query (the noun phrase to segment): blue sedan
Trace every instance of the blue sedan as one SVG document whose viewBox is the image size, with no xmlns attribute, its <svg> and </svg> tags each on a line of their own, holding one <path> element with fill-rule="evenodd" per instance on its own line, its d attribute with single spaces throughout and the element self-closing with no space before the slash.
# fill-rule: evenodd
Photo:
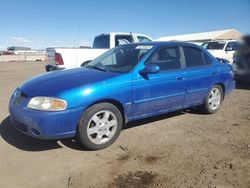
<svg viewBox="0 0 250 188">
<path fill-rule="evenodd" d="M 202 112 L 209 114 L 217 112 L 220 107 L 225 96 L 235 89 L 235 82 L 233 72 L 231 66 L 220 62 L 201 47 L 192 44 L 179 42 L 153 42 L 149 43 L 143 43 L 123 45 L 110 50 L 97 58 L 85 66 L 80 68 L 58 71 L 44 74 L 33 78 L 27 81 L 16 89 L 10 99 L 9 108 L 12 124 L 20 131 L 32 137 L 43 139 L 56 139 L 76 136 L 83 145 L 88 148 L 93 150 L 105 148 L 113 143 L 118 137 L 124 125 L 128 122 L 160 114 L 192 107 L 199 107 Z"/>
</svg>

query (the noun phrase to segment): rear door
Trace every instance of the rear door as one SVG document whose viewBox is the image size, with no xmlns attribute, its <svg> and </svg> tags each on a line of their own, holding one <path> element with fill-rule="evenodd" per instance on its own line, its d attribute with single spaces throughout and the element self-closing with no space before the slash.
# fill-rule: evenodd
<svg viewBox="0 0 250 188">
<path fill-rule="evenodd" d="M 216 81 L 218 77 L 218 67 L 207 53 L 202 51 L 201 49 L 195 47 L 184 46 L 183 51 L 185 59 L 186 67 L 186 84 L 187 82 L 186 94 L 185 98 L 184 107 L 188 107 L 198 105 L 202 103 L 209 90 L 216 82 Z"/>
</svg>

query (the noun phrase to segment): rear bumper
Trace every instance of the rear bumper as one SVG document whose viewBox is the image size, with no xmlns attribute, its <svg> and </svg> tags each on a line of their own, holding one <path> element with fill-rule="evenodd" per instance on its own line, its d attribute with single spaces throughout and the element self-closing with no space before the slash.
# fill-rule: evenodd
<svg viewBox="0 0 250 188">
<path fill-rule="evenodd" d="M 48 72 L 57 70 L 61 70 L 65 68 L 60 68 L 56 66 L 53 66 L 49 64 L 48 64 L 46 65 L 45 66 L 45 70 Z"/>
<path fill-rule="evenodd" d="M 226 84 L 225 92 L 225 96 L 226 95 L 230 94 L 234 89 L 235 91 L 236 85 L 236 81 L 234 80 L 231 81 Z"/>
<path fill-rule="evenodd" d="M 243 82 L 250 82 L 250 72 L 243 74 L 242 74 L 235 72 L 235 79 Z"/>
</svg>

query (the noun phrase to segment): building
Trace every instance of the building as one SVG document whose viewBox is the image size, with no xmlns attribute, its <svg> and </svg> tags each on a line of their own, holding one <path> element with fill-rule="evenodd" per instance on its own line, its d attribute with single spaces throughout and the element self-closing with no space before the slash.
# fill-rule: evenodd
<svg viewBox="0 0 250 188">
<path fill-rule="evenodd" d="M 221 40 L 240 39 L 242 35 L 238 30 L 234 29 L 227 29 L 229 30 L 224 30 L 207 32 L 197 33 L 181 35 L 171 36 L 160 37 L 157 41 L 176 41 L 174 40 L 181 41 L 185 41 L 189 42 L 198 43 L 200 44 L 208 41 L 217 40 Z"/>
</svg>

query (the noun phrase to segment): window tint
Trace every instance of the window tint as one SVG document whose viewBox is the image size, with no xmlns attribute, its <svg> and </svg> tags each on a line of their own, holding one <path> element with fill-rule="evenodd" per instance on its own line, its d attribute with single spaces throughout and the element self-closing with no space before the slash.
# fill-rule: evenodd
<svg viewBox="0 0 250 188">
<path fill-rule="evenodd" d="M 138 36 L 137 39 L 138 37 L 138 42 L 150 42 L 152 41 L 148 38 L 143 36 Z"/>
<path fill-rule="evenodd" d="M 143 56 L 147 54 L 147 52 L 154 46 L 146 45 L 123 45 L 112 49 L 103 54 L 92 61 L 85 66 L 87 68 L 96 68 L 100 70 L 112 72 L 128 72 L 133 69 Z"/>
<path fill-rule="evenodd" d="M 161 71 L 170 70 L 178 69 L 181 68 L 180 55 L 179 49 L 178 47 L 174 47 L 172 48 L 161 48 L 157 50 L 156 51 L 150 59 L 151 60 L 147 63 L 153 63 L 157 64 L 160 68 Z"/>
<path fill-rule="evenodd" d="M 208 54 L 203 52 L 203 55 L 205 62 L 206 65 L 210 65 L 213 64 L 213 60 L 210 58 Z"/>
<path fill-rule="evenodd" d="M 110 48 L 110 35 L 100 35 L 102 36 L 95 37 L 94 43 L 93 44 L 93 48 L 100 49 L 106 49 Z"/>
<path fill-rule="evenodd" d="M 226 50 L 231 51 L 229 50 L 233 51 L 241 49 L 240 48 L 240 44 L 236 42 L 229 42 L 227 45 Z"/>
<path fill-rule="evenodd" d="M 187 67 L 191 67 L 204 66 L 203 54 L 202 53 L 199 49 L 187 47 L 183 47 L 185 56 L 186 64 Z"/>
<path fill-rule="evenodd" d="M 222 41 L 218 41 L 220 42 L 207 42 L 202 44 L 202 47 L 209 50 L 209 49 L 214 50 L 222 50 L 224 47 L 226 43 Z"/>
<path fill-rule="evenodd" d="M 115 46 L 117 46 L 127 44 L 132 43 L 132 37 L 129 35 L 119 35 L 115 36 Z"/>
</svg>

